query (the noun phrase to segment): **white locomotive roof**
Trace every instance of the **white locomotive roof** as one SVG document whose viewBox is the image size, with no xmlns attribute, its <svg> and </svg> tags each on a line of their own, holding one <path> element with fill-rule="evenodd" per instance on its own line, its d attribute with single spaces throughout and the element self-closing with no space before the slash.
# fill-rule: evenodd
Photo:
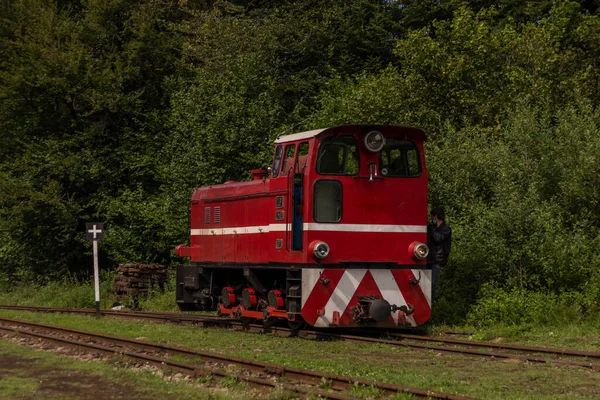
<svg viewBox="0 0 600 400">
<path fill-rule="evenodd" d="M 319 129 L 303 132 L 286 135 L 280 137 L 275 140 L 275 144 L 283 143 L 305 139 L 312 138 L 329 128 L 325 128 L 323 129 Z"/>
<path fill-rule="evenodd" d="M 370 125 L 372 124 L 354 124 L 352 125 L 344 125 L 331 127 L 303 132 L 286 135 L 280 137 L 275 140 L 276 144 L 284 143 L 307 139 L 315 137 L 324 131 L 331 130 L 338 128 L 361 128 L 361 127 L 373 129 L 387 129 L 392 128 L 397 130 L 401 130 L 406 133 L 412 135 L 419 140 L 424 141 L 426 140 L 426 135 L 421 129 L 401 126 Z"/>
</svg>

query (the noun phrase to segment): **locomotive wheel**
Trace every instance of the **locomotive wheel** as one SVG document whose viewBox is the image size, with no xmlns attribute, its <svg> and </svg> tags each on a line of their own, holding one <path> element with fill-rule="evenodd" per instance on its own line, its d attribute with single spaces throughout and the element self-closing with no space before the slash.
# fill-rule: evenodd
<svg viewBox="0 0 600 400">
<path fill-rule="evenodd" d="M 266 308 L 263 312 L 263 325 L 266 327 L 268 327 L 272 325 L 273 320 L 270 316 L 270 314 L 268 310 Z"/>
<path fill-rule="evenodd" d="M 253 322 L 256 320 L 253 318 L 247 317 L 243 317 L 242 315 L 242 311 L 241 309 L 237 309 L 232 316 L 237 319 L 244 325 L 248 325 Z"/>
<path fill-rule="evenodd" d="M 242 313 L 240 309 L 239 308 L 232 312 L 231 316 L 233 319 L 237 319 L 241 320 L 242 318 Z"/>
</svg>

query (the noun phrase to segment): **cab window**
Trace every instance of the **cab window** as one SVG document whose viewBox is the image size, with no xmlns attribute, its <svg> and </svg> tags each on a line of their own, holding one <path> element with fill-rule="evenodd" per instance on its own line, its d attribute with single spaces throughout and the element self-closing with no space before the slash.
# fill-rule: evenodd
<svg viewBox="0 0 600 400">
<path fill-rule="evenodd" d="M 337 137 L 329 137 L 324 139 L 319 148 L 317 159 L 317 172 L 326 175 L 357 175 L 359 171 L 359 154 L 356 139 L 352 136 L 341 136 Z"/>
<path fill-rule="evenodd" d="M 295 173 L 298 174 L 302 173 L 305 166 L 306 166 L 308 155 L 309 147 L 309 143 L 307 142 L 303 142 L 299 144 L 298 149 L 298 153 L 296 163 Z"/>
<path fill-rule="evenodd" d="M 285 156 L 284 160 L 282 164 L 281 175 L 286 177 L 293 166 L 294 157 L 295 153 L 295 144 L 290 144 L 285 147 Z"/>
<path fill-rule="evenodd" d="M 278 176 L 281 163 L 282 156 L 283 150 L 283 146 L 279 144 L 276 148 L 273 166 L 272 171 L 272 177 L 274 178 Z"/>
<path fill-rule="evenodd" d="M 331 223 L 340 222 L 342 215 L 342 186 L 340 182 L 336 180 L 317 180 L 314 185 L 314 201 L 313 216 L 316 222 L 325 223 Z"/>
<path fill-rule="evenodd" d="M 421 175 L 421 169 L 419 153 L 417 146 L 412 142 L 403 140 L 396 138 L 386 138 L 386 144 L 380 154 L 380 175 L 388 177 L 417 177 Z"/>
</svg>

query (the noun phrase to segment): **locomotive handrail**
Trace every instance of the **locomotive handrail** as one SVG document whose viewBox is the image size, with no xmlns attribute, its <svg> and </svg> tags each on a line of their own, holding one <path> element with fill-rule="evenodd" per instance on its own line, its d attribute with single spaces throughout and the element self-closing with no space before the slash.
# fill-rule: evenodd
<svg viewBox="0 0 600 400">
<path fill-rule="evenodd" d="M 374 177 L 359 175 L 355 175 L 357 176 L 352 176 L 353 179 L 360 179 L 377 180 L 381 180 L 385 179 L 384 177 L 380 176 L 372 176 Z"/>
<path fill-rule="evenodd" d="M 291 166 L 288 170 L 287 177 L 287 189 L 286 187 L 287 193 L 287 209 L 285 213 L 285 223 L 286 227 L 285 229 L 286 245 L 286 249 L 289 253 L 290 250 L 289 243 L 290 242 L 289 237 L 288 230 L 289 220 L 290 208 L 293 208 L 293 202 L 291 206 L 290 205 L 290 201 L 294 201 L 291 199 L 293 195 L 293 191 L 290 187 L 290 182 L 294 182 L 290 180 L 290 179 L 292 167 Z"/>
<path fill-rule="evenodd" d="M 266 197 L 274 197 L 278 195 L 284 195 L 289 192 L 286 190 L 280 190 L 278 191 L 267 191 L 249 194 L 238 195 L 230 196 L 226 196 L 210 198 L 205 198 L 202 200 L 206 203 L 229 201 Z"/>
</svg>

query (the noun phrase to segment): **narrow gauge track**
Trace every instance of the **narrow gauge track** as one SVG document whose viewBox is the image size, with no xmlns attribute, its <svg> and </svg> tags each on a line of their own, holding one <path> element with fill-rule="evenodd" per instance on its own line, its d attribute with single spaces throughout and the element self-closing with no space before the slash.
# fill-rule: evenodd
<svg viewBox="0 0 600 400">
<path fill-rule="evenodd" d="M 185 322 L 199 324 L 217 325 L 221 324 L 226 325 L 230 324 L 233 320 L 228 317 L 219 317 L 215 315 L 203 314 L 184 314 L 180 313 L 127 311 L 105 310 L 100 310 L 101 316 L 113 316 L 127 318 L 132 318 L 152 320 L 163 322 L 175 322 L 180 323 Z M 28 306 L 0 305 L 0 309 L 20 311 L 45 312 L 52 313 L 64 313 L 90 315 L 96 315 L 96 309 L 76 308 L 42 307 Z"/>
<path fill-rule="evenodd" d="M 600 358 L 600 352 L 588 352 L 582 351 L 528 346 L 510 345 L 500 345 L 496 347 L 497 343 L 477 342 L 465 341 L 450 339 L 436 338 L 414 335 L 405 335 L 414 337 L 409 338 L 402 334 L 387 334 L 391 337 L 396 337 L 396 339 L 389 339 L 360 336 L 343 335 L 326 333 L 318 333 L 319 336 L 325 337 L 329 336 L 333 339 L 339 339 L 352 342 L 363 343 L 369 342 L 374 343 L 415 348 L 434 351 L 484 357 L 495 359 L 513 359 L 520 360 L 524 362 L 556 364 L 557 365 L 582 367 L 600 371 L 600 364 L 588 361 L 572 360 L 567 360 L 555 358 L 546 358 L 530 355 L 530 353 L 543 353 L 558 356 L 562 356 L 575 357 L 587 359 L 589 358 L 596 359 Z M 491 349 L 495 349 L 500 348 L 506 350 L 514 351 L 519 353 L 502 353 L 494 351 L 486 351 L 472 350 L 470 346 Z M 442 345 L 429 345 L 415 342 L 422 341 L 436 342 Z M 464 347 L 449 347 L 458 345 Z M 407 342 L 406 340 L 416 341 L 414 342 Z"/>
<path fill-rule="evenodd" d="M 373 332 L 365 332 L 357 331 L 361 336 L 311 330 L 293 331 L 286 328 L 249 324 L 244 324 L 236 320 L 203 314 L 160 313 L 102 310 L 102 315 L 126 318 L 139 318 L 163 322 L 190 323 L 204 326 L 208 325 L 226 327 L 245 331 L 266 333 L 283 336 L 290 336 L 297 335 L 309 338 L 325 340 L 342 340 L 360 343 L 376 343 L 442 352 L 484 357 L 495 359 L 517 359 L 524 362 L 553 364 L 567 366 L 576 366 L 600 371 L 600 364 L 588 360 L 600 360 L 600 352 L 583 351 L 532 346 L 526 346 L 485 342 L 438 338 L 428 336 L 383 332 L 384 338 L 373 337 Z M 46 312 L 73 313 L 93 315 L 97 312 L 93 309 L 81 309 L 0 305 L 0 309 Z M 545 354 L 560 357 L 578 358 L 579 360 L 539 357 L 530 354 Z M 483 351 L 473 349 L 473 347 L 489 350 Z M 437 344 L 426 344 L 418 342 L 428 342 Z M 497 350 L 503 350 L 509 352 L 497 352 Z"/>
<path fill-rule="evenodd" d="M 411 388 L 403 386 L 309 370 L 245 359 L 175 346 L 171 346 L 131 339 L 50 325 L 29 322 L 0 317 L 0 331 L 58 343 L 62 346 L 67 346 L 107 355 L 121 355 L 134 360 L 172 369 L 194 377 L 211 375 L 218 378 L 233 377 L 240 381 L 269 388 L 281 387 L 301 394 L 316 395 L 326 399 L 343 400 L 355 398 L 340 393 L 324 391 L 314 388 L 324 382 L 329 382 L 333 390 L 350 392 L 356 384 L 378 388 L 383 395 L 389 396 L 400 393 L 407 393 L 420 398 L 458 400 L 471 399 L 467 397 L 439 392 Z M 239 373 L 226 372 L 211 366 L 178 362 L 164 357 L 149 354 L 202 358 L 203 362 L 210 362 L 228 366 L 233 364 L 245 370 L 260 374 L 260 378 Z M 268 377 L 286 377 L 284 378 L 314 386 L 310 388 L 287 383 L 277 383 Z"/>
</svg>

